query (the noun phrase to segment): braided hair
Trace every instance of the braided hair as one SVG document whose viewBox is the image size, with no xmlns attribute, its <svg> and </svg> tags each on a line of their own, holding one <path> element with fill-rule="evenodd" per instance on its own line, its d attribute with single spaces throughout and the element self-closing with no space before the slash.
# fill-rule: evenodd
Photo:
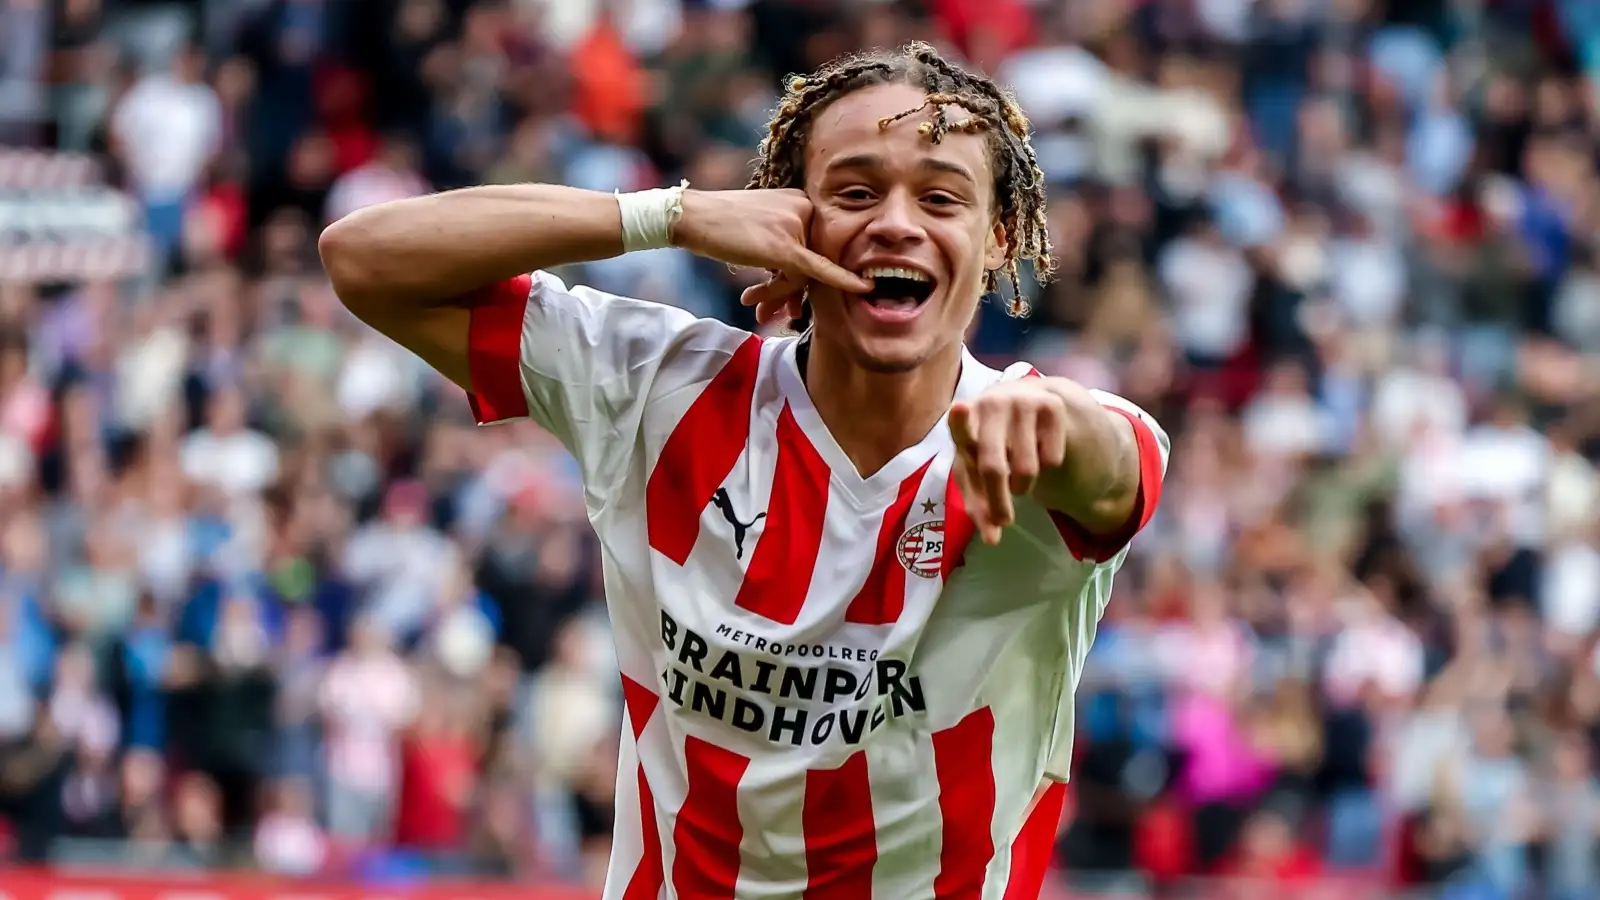
<svg viewBox="0 0 1600 900">
<path fill-rule="evenodd" d="M 1047 279 L 1054 265 L 1047 223 L 1045 181 L 1029 139 L 1029 122 L 1013 97 L 990 78 L 966 70 L 942 57 L 930 44 L 915 41 L 893 51 L 877 50 L 841 57 L 808 76 L 791 76 L 761 144 L 750 188 L 804 188 L 804 155 L 809 128 L 819 113 L 838 98 L 857 90 L 882 84 L 903 84 L 924 89 L 928 95 L 923 105 L 879 121 L 879 127 L 886 130 L 897 121 L 931 108 L 932 118 L 919 126 L 919 133 L 936 144 L 951 132 L 986 135 L 1000 220 L 1008 243 L 1004 271 L 1014 291 L 1009 310 L 1016 317 L 1028 313 L 1020 282 L 1019 265 L 1024 259 L 1032 263 L 1037 280 Z M 988 272 L 984 289 L 990 293 L 998 289 L 998 272 Z"/>
</svg>

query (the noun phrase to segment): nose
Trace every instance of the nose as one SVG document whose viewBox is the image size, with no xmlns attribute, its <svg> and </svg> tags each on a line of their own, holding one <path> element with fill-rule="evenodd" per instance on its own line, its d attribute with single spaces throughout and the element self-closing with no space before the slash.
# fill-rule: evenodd
<svg viewBox="0 0 1600 900">
<path fill-rule="evenodd" d="M 878 207 L 877 214 L 865 230 L 866 237 L 885 245 L 900 245 L 921 240 L 924 236 L 924 231 L 919 221 L 918 212 L 914 199 L 906 192 L 897 190 L 890 193 Z"/>
</svg>

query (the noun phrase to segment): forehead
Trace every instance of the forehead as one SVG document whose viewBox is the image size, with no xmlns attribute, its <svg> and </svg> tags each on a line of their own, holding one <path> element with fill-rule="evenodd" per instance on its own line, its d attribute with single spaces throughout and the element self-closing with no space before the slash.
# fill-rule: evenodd
<svg viewBox="0 0 1600 900">
<path fill-rule="evenodd" d="M 814 121 L 807 142 L 805 163 L 807 175 L 824 173 L 832 161 L 865 154 L 880 158 L 888 170 L 911 172 L 926 160 L 935 159 L 958 164 L 973 173 L 983 187 L 990 181 L 991 168 L 984 134 L 946 133 L 938 144 L 918 132 L 919 125 L 931 121 L 937 112 L 931 107 L 910 114 L 890 125 L 887 129 L 880 128 L 879 122 L 918 108 L 926 101 L 926 91 L 906 84 L 885 84 L 850 92 L 827 106 Z M 949 121 L 957 124 L 973 114 L 963 108 L 951 106 L 945 109 Z"/>
</svg>

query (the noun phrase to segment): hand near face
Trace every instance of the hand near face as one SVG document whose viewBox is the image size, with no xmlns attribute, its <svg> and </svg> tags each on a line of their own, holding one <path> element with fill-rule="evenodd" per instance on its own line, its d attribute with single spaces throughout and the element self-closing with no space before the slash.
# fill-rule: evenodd
<svg viewBox="0 0 1600 900">
<path fill-rule="evenodd" d="M 871 289 L 870 282 L 809 249 L 806 244 L 813 212 L 812 203 L 802 190 L 685 191 L 682 217 L 673 230 L 672 243 L 697 254 L 731 264 L 769 270 L 775 274 L 765 282 L 746 289 L 740 300 L 745 306 L 755 306 L 758 321 L 767 322 L 785 315 L 798 318 L 806 287 L 815 281 L 848 292 L 863 293 Z"/>
</svg>

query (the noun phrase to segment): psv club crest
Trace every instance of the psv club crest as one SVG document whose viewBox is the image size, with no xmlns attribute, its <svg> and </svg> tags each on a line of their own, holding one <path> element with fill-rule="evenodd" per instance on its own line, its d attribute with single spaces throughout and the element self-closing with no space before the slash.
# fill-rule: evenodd
<svg viewBox="0 0 1600 900">
<path fill-rule="evenodd" d="M 944 549 L 944 521 L 934 520 L 913 525 L 904 532 L 897 545 L 897 555 L 900 562 L 907 571 L 920 577 L 932 579 L 940 576 Z"/>
</svg>

